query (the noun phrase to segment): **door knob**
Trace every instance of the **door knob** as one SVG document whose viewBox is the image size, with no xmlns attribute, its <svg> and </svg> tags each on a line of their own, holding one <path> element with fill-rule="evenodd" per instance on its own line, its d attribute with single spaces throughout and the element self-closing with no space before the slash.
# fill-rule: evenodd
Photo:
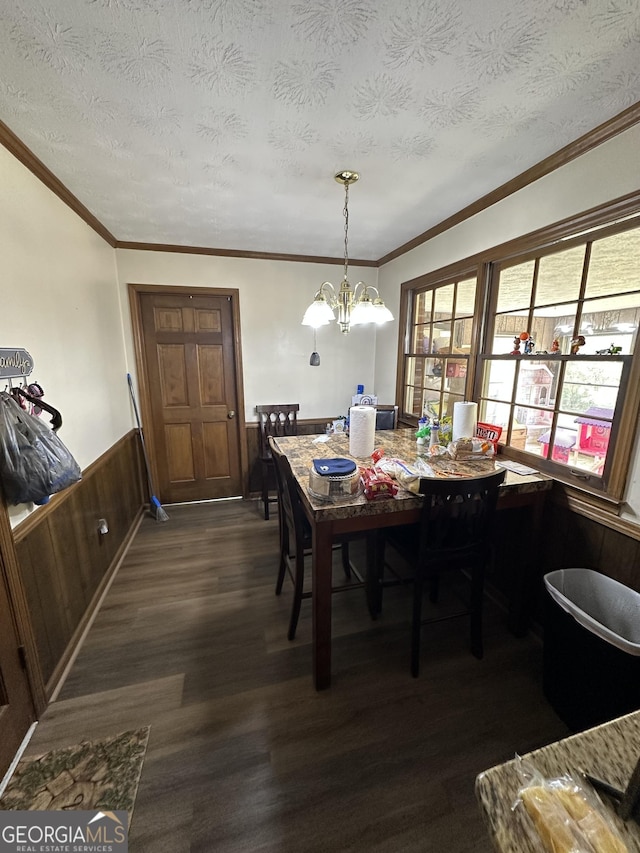
<svg viewBox="0 0 640 853">
<path fill-rule="evenodd" d="M 230 410 L 227 415 L 229 419 L 233 419 L 235 416 L 235 411 L 231 410 Z"/>
</svg>

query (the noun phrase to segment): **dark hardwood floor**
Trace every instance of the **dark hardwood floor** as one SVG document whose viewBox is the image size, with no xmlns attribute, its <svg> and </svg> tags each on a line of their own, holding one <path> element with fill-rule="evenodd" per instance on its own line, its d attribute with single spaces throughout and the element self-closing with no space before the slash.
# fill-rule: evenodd
<svg viewBox="0 0 640 853">
<path fill-rule="evenodd" d="M 270 853 L 439 851 L 485 851 L 491 849 L 474 796 L 474 780 L 479 771 L 568 734 L 541 694 L 541 645 L 534 637 L 516 639 L 508 632 L 504 613 L 489 600 L 486 605 L 484 660 L 478 661 L 468 652 L 466 620 L 441 623 L 425 630 L 421 678 L 413 680 L 409 671 L 409 590 L 403 586 L 386 589 L 382 617 L 371 622 L 361 589 L 334 595 L 333 686 L 316 694 L 311 681 L 311 601 L 303 602 L 297 638 L 292 644 L 286 638 L 292 590 L 288 583 L 279 598 L 274 595 L 278 549 L 278 516 L 266 523 L 257 503 L 230 502 L 168 507 L 169 521 L 144 520 L 61 691 L 40 722 L 26 754 L 32 754 L 148 724 L 151 732 L 130 834 L 131 853 Z"/>
</svg>

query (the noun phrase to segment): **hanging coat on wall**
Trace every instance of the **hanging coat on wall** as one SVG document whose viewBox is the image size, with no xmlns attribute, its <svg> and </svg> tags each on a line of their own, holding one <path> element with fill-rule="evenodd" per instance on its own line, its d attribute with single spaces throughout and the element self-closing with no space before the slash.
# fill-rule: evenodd
<svg viewBox="0 0 640 853">
<path fill-rule="evenodd" d="M 81 470 L 72 455 L 54 431 L 35 417 L 22 410 L 9 393 L 0 392 L 0 479 L 7 501 L 12 504 L 31 502 L 39 504 L 46 502 L 50 495 L 58 492 L 81 479 Z"/>
</svg>

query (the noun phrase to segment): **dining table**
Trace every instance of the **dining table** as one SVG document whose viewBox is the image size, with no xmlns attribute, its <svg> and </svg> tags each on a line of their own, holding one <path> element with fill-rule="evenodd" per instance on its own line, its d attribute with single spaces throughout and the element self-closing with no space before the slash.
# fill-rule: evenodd
<svg viewBox="0 0 640 853">
<path fill-rule="evenodd" d="M 348 435 L 342 432 L 329 435 L 306 435 L 280 436 L 275 439 L 277 446 L 286 456 L 291 466 L 301 498 L 304 511 L 312 530 L 312 622 L 313 682 L 318 691 L 331 686 L 332 552 L 335 539 L 346 534 L 367 534 L 367 564 L 376 560 L 377 541 L 385 528 L 420 522 L 423 497 L 419 494 L 400 486 L 394 496 L 368 500 L 362 492 L 333 501 L 321 499 L 309 491 L 309 472 L 314 460 L 322 458 L 350 458 L 362 469 L 373 466 L 373 459 L 351 456 Z M 530 545 L 534 543 L 540 527 L 545 496 L 552 487 L 554 479 L 538 472 L 520 474 L 507 469 L 505 479 L 499 490 L 498 509 L 510 507 L 528 507 Z M 527 559 L 518 559 L 509 602 L 508 624 L 514 635 L 521 636 L 527 631 L 530 618 L 530 602 L 533 592 L 533 567 Z M 414 428 L 375 431 L 374 446 L 387 459 L 400 459 L 412 466 L 429 449 L 418 446 Z M 481 475 L 471 465 L 466 470 L 469 477 Z M 455 476 L 460 476 L 460 469 L 465 470 L 463 463 L 457 462 Z M 525 554 L 532 554 L 534 548 L 523 548 Z M 496 456 L 495 464 L 500 464 L 500 456 Z"/>
</svg>

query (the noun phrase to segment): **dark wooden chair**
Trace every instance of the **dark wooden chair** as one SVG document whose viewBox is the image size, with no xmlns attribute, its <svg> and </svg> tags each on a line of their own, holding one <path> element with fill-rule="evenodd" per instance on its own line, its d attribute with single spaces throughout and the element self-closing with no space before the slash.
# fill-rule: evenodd
<svg viewBox="0 0 640 853">
<path fill-rule="evenodd" d="M 379 430 L 396 429 L 398 422 L 398 405 L 376 405 L 376 420 L 375 429 Z"/>
<path fill-rule="evenodd" d="M 435 622 L 466 616 L 470 616 L 470 640 L 472 653 L 480 659 L 483 654 L 482 629 L 482 610 L 485 568 L 490 560 L 494 518 L 499 488 L 505 477 L 505 470 L 500 470 L 486 476 L 467 479 L 421 479 L 420 492 L 425 495 L 420 524 L 389 529 L 385 534 L 382 549 L 391 544 L 412 569 L 413 600 L 411 636 L 411 673 L 416 678 L 419 673 L 422 626 Z M 431 603 L 438 603 L 441 573 L 451 570 L 461 571 L 470 583 L 464 609 L 451 613 L 423 618 L 424 587 L 427 586 Z M 381 610 L 382 590 L 385 585 L 407 582 L 407 578 L 384 581 L 385 557 L 379 555 L 373 578 L 367 578 L 370 613 L 374 619 Z"/>
<path fill-rule="evenodd" d="M 312 554 L 312 531 L 303 509 L 299 492 L 289 461 L 284 454 L 280 452 L 270 436 L 268 440 L 275 469 L 278 492 L 280 535 L 280 548 L 279 565 L 276 586 L 276 594 L 280 596 L 285 576 L 288 572 L 293 582 L 294 592 L 288 634 L 288 640 L 294 640 L 300 613 L 302 600 L 310 598 L 312 593 L 304 590 L 305 557 Z M 364 586 L 364 580 L 350 562 L 348 540 L 346 536 L 337 540 L 334 547 L 341 549 L 342 565 L 345 574 L 350 583 L 334 587 L 332 591 L 335 592 Z"/>
<path fill-rule="evenodd" d="M 256 410 L 259 420 L 259 458 L 261 470 L 261 490 L 265 521 L 269 519 L 269 504 L 277 501 L 276 497 L 270 496 L 272 475 L 274 467 L 269 440 L 269 436 L 297 435 L 297 414 L 299 410 L 299 404 L 256 405 Z"/>
</svg>

